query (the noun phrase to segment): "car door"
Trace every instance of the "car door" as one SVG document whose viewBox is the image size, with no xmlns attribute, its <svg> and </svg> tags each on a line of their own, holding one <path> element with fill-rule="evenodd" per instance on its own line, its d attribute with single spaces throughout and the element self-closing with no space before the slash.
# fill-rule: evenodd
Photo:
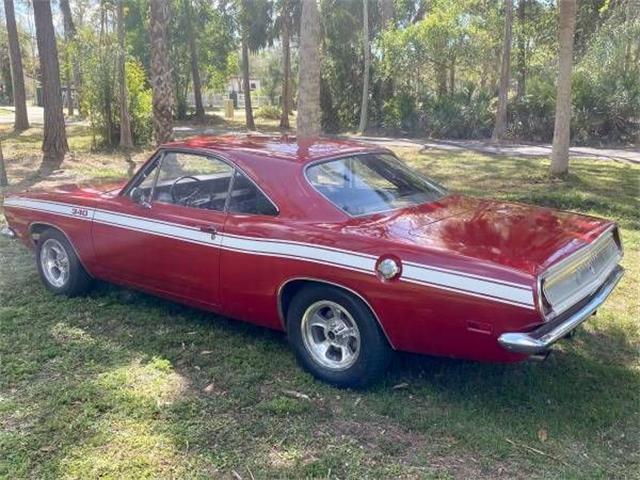
<svg viewBox="0 0 640 480">
<path fill-rule="evenodd" d="M 224 300 L 225 313 L 233 317 L 272 328 L 282 328 L 277 313 L 274 293 L 280 283 L 279 278 L 288 273 L 279 260 L 283 246 L 277 239 L 286 237 L 291 234 L 290 230 L 282 224 L 276 204 L 250 179 L 242 171 L 236 170 L 232 184 L 227 205 L 228 216 L 225 225 L 220 262 L 221 268 L 221 296 Z"/>
<path fill-rule="evenodd" d="M 117 282 L 125 283 L 207 307 L 219 305 L 219 279 L 220 237 L 226 217 L 225 206 L 233 171 L 231 166 L 219 158 L 186 151 L 169 151 L 158 154 L 122 194 L 106 202 L 96 211 L 92 233 L 96 257 L 105 277 Z"/>
</svg>

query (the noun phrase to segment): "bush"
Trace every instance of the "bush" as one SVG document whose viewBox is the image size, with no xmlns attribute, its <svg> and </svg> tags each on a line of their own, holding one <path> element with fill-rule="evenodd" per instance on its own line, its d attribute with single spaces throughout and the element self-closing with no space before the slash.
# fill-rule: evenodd
<svg viewBox="0 0 640 480">
<path fill-rule="evenodd" d="M 113 148 L 119 144 L 120 124 L 120 117 L 118 95 L 117 49 L 100 43 L 90 32 L 81 31 L 82 38 L 75 44 L 83 58 L 82 67 L 82 84 L 80 94 L 82 109 L 89 119 L 95 146 Z M 138 146 L 149 141 L 152 135 L 152 96 L 146 80 L 145 72 L 141 63 L 135 59 L 126 62 L 126 78 L 133 142 Z"/>
<path fill-rule="evenodd" d="M 553 137 L 555 110 L 555 98 L 556 90 L 553 80 L 536 77 L 530 77 L 527 83 L 527 94 L 519 99 L 515 98 L 509 102 L 508 109 L 509 124 L 508 133 L 510 137 L 533 141 L 550 142 Z"/>
<path fill-rule="evenodd" d="M 596 141 L 631 143 L 638 140 L 638 135 L 640 131 L 640 78 L 633 76 L 619 76 L 610 78 L 606 81 L 596 81 L 590 76 L 584 72 L 579 72 L 574 76 L 573 87 L 572 136 L 574 141 L 578 143 L 586 143 Z"/>
<path fill-rule="evenodd" d="M 481 138 L 489 136 L 493 125 L 495 108 L 492 104 L 492 97 L 484 92 L 477 90 L 471 83 L 452 95 L 442 96 L 427 95 L 423 100 L 422 109 L 424 117 L 425 129 L 428 135 L 437 137 L 454 138 Z"/>
<path fill-rule="evenodd" d="M 281 108 L 277 106 L 271 105 L 262 105 L 255 113 L 255 117 L 258 118 L 273 120 L 279 120 L 281 115 Z"/>
<path fill-rule="evenodd" d="M 128 93 L 129 107 L 129 111 L 131 118 L 131 127 L 134 144 L 144 144 L 149 142 L 152 138 L 153 129 L 152 124 L 152 90 L 147 86 L 144 68 L 140 62 L 136 60 L 131 60 L 126 63 L 126 80 Z"/>
<path fill-rule="evenodd" d="M 383 107 L 383 114 L 382 123 L 383 127 L 393 130 L 401 130 L 413 132 L 418 129 L 419 118 L 417 112 L 415 99 L 411 96 L 406 94 L 399 94 L 386 101 Z"/>
</svg>

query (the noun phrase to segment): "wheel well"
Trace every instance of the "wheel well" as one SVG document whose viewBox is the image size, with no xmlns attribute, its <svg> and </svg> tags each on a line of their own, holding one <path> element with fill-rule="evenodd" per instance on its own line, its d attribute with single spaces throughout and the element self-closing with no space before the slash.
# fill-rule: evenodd
<svg viewBox="0 0 640 480">
<path fill-rule="evenodd" d="M 35 246 L 36 246 L 40 236 L 44 231 L 49 229 L 53 229 L 58 231 L 64 234 L 61 230 L 51 225 L 43 223 L 35 223 L 30 225 L 29 230 L 30 237 Z"/>
<path fill-rule="evenodd" d="M 64 237 L 71 247 L 75 255 L 82 266 L 89 276 L 93 277 L 93 274 L 87 268 L 83 260 L 80 256 L 74 244 L 71 239 L 63 230 L 56 226 L 46 223 L 33 222 L 29 227 L 28 231 L 33 244 L 37 249 L 38 242 L 41 234 L 48 230 L 54 230 L 60 233 Z"/>
<path fill-rule="evenodd" d="M 329 281 L 307 278 L 291 279 L 286 282 L 280 287 L 278 297 L 278 307 L 283 326 L 286 331 L 286 318 L 288 309 L 292 300 L 295 296 L 302 288 L 313 285 L 322 286 L 327 286 L 341 290 L 355 297 L 363 303 L 369 310 L 372 314 L 392 348 L 394 348 L 378 316 L 375 311 L 369 303 L 363 296 L 351 289 Z"/>
</svg>

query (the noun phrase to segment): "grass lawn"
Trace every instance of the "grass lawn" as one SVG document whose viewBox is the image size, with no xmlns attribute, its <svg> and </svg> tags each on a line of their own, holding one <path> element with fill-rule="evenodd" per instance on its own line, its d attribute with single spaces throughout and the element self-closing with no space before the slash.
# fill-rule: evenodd
<svg viewBox="0 0 640 480">
<path fill-rule="evenodd" d="M 616 219 L 622 227 L 627 274 L 606 306 L 543 364 L 494 365 L 400 354 L 385 379 L 369 391 L 341 391 L 319 383 L 298 368 L 283 335 L 205 313 L 115 286 L 100 283 L 87 297 L 71 299 L 54 297 L 39 283 L 32 254 L 16 242 L 0 239 L 0 478 L 374 478 L 640 478 L 640 305 L 640 220 L 639 215 L 640 167 L 611 161 L 572 160 L 572 174 L 566 182 L 548 180 L 547 161 L 399 149 L 400 157 L 450 188 L 463 193 L 562 208 Z M 17 137 L 0 129 L 12 189 L 72 180 L 123 176 L 149 153 L 141 151 L 128 160 L 118 153 L 92 153 L 85 129 L 71 129 L 72 156 L 47 180 L 32 176 L 40 159 L 40 130 L 32 129 Z"/>
</svg>

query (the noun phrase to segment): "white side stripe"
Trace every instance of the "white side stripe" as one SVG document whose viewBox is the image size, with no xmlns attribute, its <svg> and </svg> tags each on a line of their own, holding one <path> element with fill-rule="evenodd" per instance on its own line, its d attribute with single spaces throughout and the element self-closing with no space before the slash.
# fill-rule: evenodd
<svg viewBox="0 0 640 480">
<path fill-rule="evenodd" d="M 231 249 L 236 249 L 248 252 L 279 255 L 289 255 L 301 258 L 306 258 L 321 261 L 328 261 L 334 264 L 343 265 L 373 273 L 375 266 L 375 260 L 364 258 L 346 253 L 331 251 L 309 245 L 291 244 L 284 242 L 264 242 L 258 239 L 231 237 L 223 235 L 222 245 Z"/>
<path fill-rule="evenodd" d="M 77 218 L 81 220 L 91 220 L 93 216 L 94 210 L 89 208 L 68 204 L 39 201 L 21 198 L 12 199 L 14 198 L 5 200 L 4 206 L 23 208 L 33 210 L 41 211 L 54 214 Z"/>
<path fill-rule="evenodd" d="M 203 232 L 176 224 L 158 223 L 154 221 L 141 218 L 127 217 L 101 210 L 96 210 L 94 217 L 94 221 L 133 230 L 142 231 L 147 233 L 156 234 L 171 238 L 175 238 L 192 242 L 215 246 L 220 246 L 221 241 L 218 235 L 213 240 L 210 233 Z"/>
<path fill-rule="evenodd" d="M 403 268 L 403 275 L 406 279 L 429 284 L 444 286 L 455 286 L 460 289 L 469 292 L 480 293 L 484 293 L 494 297 L 508 299 L 516 303 L 529 304 L 532 302 L 532 291 L 478 279 L 451 274 L 429 269 L 416 267 L 411 265 L 405 265 Z"/>
<path fill-rule="evenodd" d="M 197 228 L 105 210 L 42 200 L 34 200 L 23 198 L 12 198 L 5 201 L 4 206 L 22 208 L 86 220 L 92 220 L 98 223 L 183 241 L 247 254 L 260 255 L 304 261 L 347 269 L 375 276 L 376 256 L 337 248 L 287 240 L 247 237 L 231 234 L 219 234 L 212 238 L 210 233 L 202 232 Z M 452 270 L 418 264 L 414 262 L 404 262 L 401 281 L 418 284 L 531 309 L 534 308 L 533 293 L 531 287 Z"/>
</svg>

